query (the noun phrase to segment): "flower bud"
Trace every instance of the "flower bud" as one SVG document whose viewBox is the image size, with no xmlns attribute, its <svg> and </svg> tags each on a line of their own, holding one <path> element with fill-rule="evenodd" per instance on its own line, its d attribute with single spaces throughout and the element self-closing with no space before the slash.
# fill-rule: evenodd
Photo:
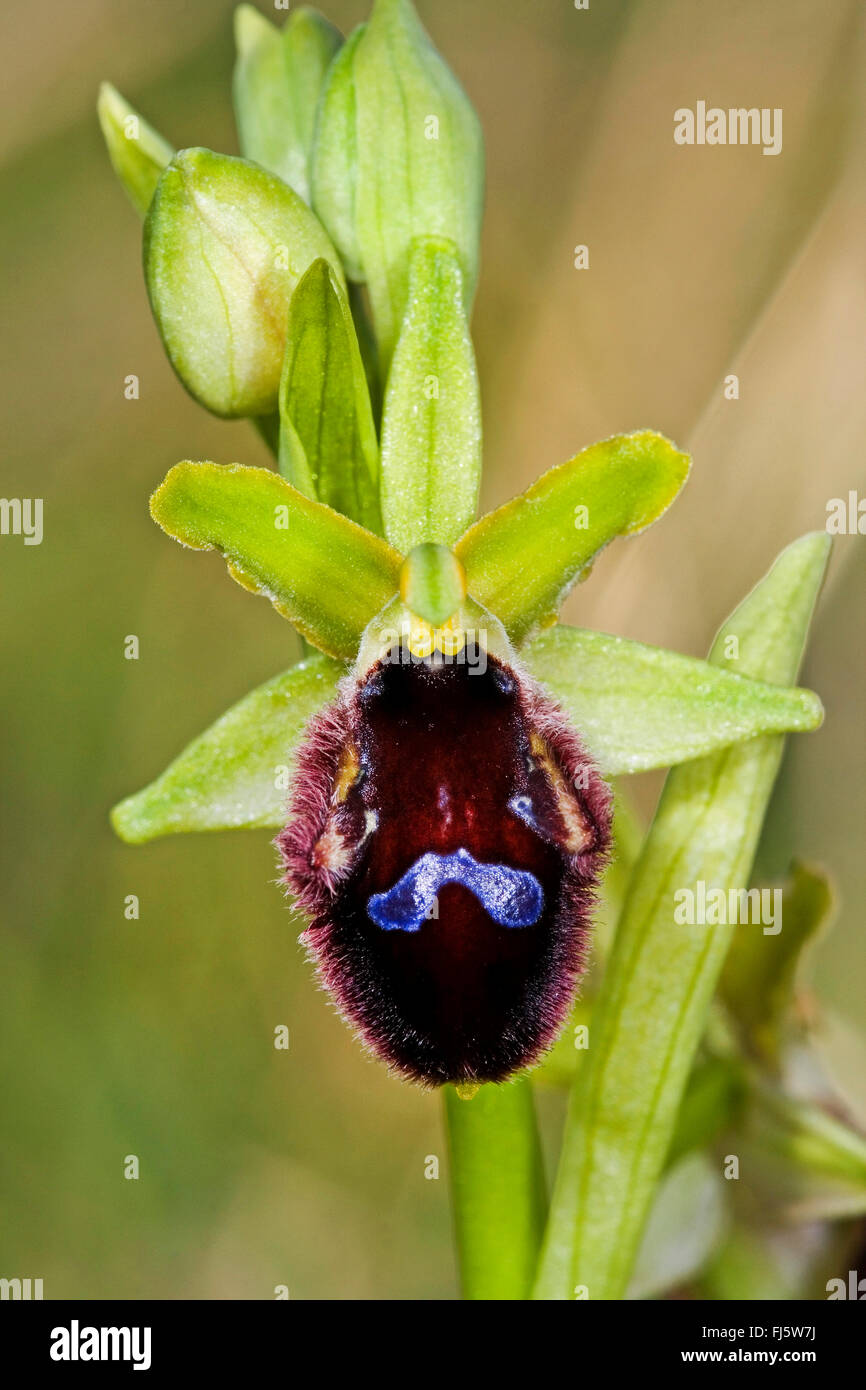
<svg viewBox="0 0 866 1390">
<path fill-rule="evenodd" d="M 341 52 L 332 69 L 322 102 L 313 159 L 313 203 L 341 251 L 351 276 L 367 282 L 382 361 L 389 363 L 407 302 L 410 248 L 414 238 L 433 236 L 450 239 L 458 248 L 469 310 L 476 280 L 483 190 L 483 141 L 477 117 L 459 83 L 429 40 L 408 0 L 376 0 L 370 22 Z"/>
<path fill-rule="evenodd" d="M 499 623 L 469 600 L 438 630 L 402 609 L 404 620 L 381 642 L 396 601 L 367 630 L 354 680 L 345 683 L 337 700 L 312 720 L 297 761 L 289 827 L 278 838 L 288 885 L 314 919 L 303 937 L 338 1005 L 371 1049 L 398 1072 L 423 1084 L 496 1082 L 535 1061 L 555 1037 L 568 1013 L 586 957 L 591 905 L 610 839 L 609 792 L 557 705 L 516 665 Z"/>
<path fill-rule="evenodd" d="M 367 27 L 361 24 L 350 36 L 333 61 L 323 88 L 311 160 L 312 205 L 336 244 L 348 277 L 358 284 L 365 280 L 355 223 L 358 171 L 354 74 L 354 55 Z"/>
<path fill-rule="evenodd" d="M 104 82 L 100 88 L 97 108 L 100 124 L 113 168 L 131 201 L 142 217 L 146 215 L 162 171 L 174 155 L 172 147 L 132 108 L 112 85 Z"/>
<path fill-rule="evenodd" d="M 298 281 L 314 258 L 327 258 L 342 284 L 338 258 L 324 229 L 300 197 L 277 177 L 251 163 L 202 149 L 181 150 L 161 176 L 145 226 L 145 272 L 153 312 L 173 367 L 189 392 L 215 414 L 225 417 L 266 415 L 276 409 L 290 298 Z"/>
<path fill-rule="evenodd" d="M 242 154 L 275 173 L 309 203 L 309 162 L 318 103 L 325 74 L 342 42 L 339 32 L 313 8 L 304 6 L 293 12 L 281 32 L 251 5 L 243 4 L 235 11 L 235 30 L 238 55 L 234 73 L 233 95 Z"/>
</svg>

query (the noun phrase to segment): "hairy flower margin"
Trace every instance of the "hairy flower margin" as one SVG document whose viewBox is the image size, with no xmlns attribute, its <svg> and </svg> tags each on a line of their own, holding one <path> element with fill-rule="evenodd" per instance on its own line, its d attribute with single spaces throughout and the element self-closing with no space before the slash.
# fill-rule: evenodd
<svg viewBox="0 0 866 1390">
<path fill-rule="evenodd" d="M 826 559 L 826 537 L 807 537 L 788 549 L 731 621 L 748 634 L 741 663 L 715 647 L 708 662 L 557 623 L 561 603 L 607 544 L 656 522 L 686 483 L 690 460 L 666 439 L 647 430 L 603 440 L 546 473 L 523 494 L 475 521 L 481 469 L 481 407 L 469 322 L 477 274 L 483 183 L 483 143 L 473 108 L 405 0 L 376 0 L 370 19 L 346 39 L 311 8 L 295 9 L 281 31 L 247 4 L 237 9 L 234 96 L 243 159 L 196 148 L 177 152 L 107 84 L 99 95 L 99 116 L 113 166 L 144 223 L 145 271 L 152 309 L 170 361 L 185 388 L 214 415 L 249 418 L 274 451 L 278 469 L 180 462 L 150 499 L 153 519 L 184 546 L 220 551 L 237 582 L 267 597 L 316 652 L 245 697 L 179 755 L 155 781 L 114 808 L 113 827 L 130 844 L 178 832 L 244 827 L 276 829 L 289 882 L 314 920 L 305 937 L 344 1013 L 397 1072 L 426 1082 L 499 1080 L 537 1060 L 562 1026 L 586 952 L 587 911 L 609 841 L 608 795 L 601 778 L 684 764 L 663 803 L 675 823 L 709 775 L 708 807 L 733 834 L 754 769 L 753 820 L 737 855 L 709 864 L 721 886 L 744 887 L 785 732 L 816 729 L 823 715 L 817 696 L 792 686 Z M 484 1089 L 473 1107 L 447 1093 L 464 1290 L 471 1297 L 528 1297 L 567 1297 L 594 1261 L 591 1296 L 621 1297 L 677 1119 L 730 939 L 719 939 L 695 1013 L 671 1054 L 669 1019 L 649 1020 L 647 1036 L 611 1040 L 579 1070 L 549 1224 L 526 1081 Z M 625 1094 L 659 1054 L 652 1150 L 643 1173 L 610 1180 L 604 1212 L 628 1193 L 629 1213 L 592 1220 L 575 1186 L 616 1171 L 616 1155 L 580 1151 L 595 1096 L 605 1105 L 604 1066 L 619 1066 L 615 1084 Z M 596 1005 L 601 1023 L 642 983 L 619 944 L 637 931 L 645 866 L 673 854 L 663 812 L 648 836 Z M 491 803 L 465 838 L 435 838 L 447 815 L 398 816 L 412 798 L 412 751 L 433 774 L 427 798 L 452 792 Z M 458 1023 L 483 986 L 489 951 L 528 937 L 549 907 L 557 920 L 518 963 L 477 1029 Z M 439 890 L 463 925 L 453 952 L 426 912 Z M 440 682 L 439 711 L 396 754 L 395 737 Z M 688 952 L 668 969 L 663 987 L 672 1009 L 694 984 Z M 503 1141 L 515 1156 L 499 1186 L 490 1183 L 490 1144 Z M 749 992 L 734 970 L 726 1006 L 734 1024 Z M 619 1154 L 633 1141 L 648 1117 L 624 1116 Z M 418 970 L 440 980 L 418 1009 Z M 531 1021 L 519 997 L 528 977 L 539 1008 Z M 468 701 L 461 727 L 448 726 L 447 708 Z M 509 734 L 491 713 L 497 699 L 513 720 Z M 490 802 L 496 764 L 510 773 Z M 490 830 L 510 815 L 508 845 Z M 700 824 L 689 862 L 703 863 Z M 556 1078 L 555 1052 L 538 1074 Z M 649 988 L 664 966 L 645 964 Z"/>
</svg>

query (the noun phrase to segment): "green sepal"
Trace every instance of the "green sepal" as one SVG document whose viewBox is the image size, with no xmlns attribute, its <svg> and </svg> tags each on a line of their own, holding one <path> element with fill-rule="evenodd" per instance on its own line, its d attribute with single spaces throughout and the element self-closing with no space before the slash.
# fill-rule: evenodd
<svg viewBox="0 0 866 1390">
<path fill-rule="evenodd" d="M 295 192 L 274 175 L 252 163 L 200 148 L 180 151 L 161 175 L 145 225 L 144 264 L 151 305 L 170 361 L 187 391 L 214 413 L 223 417 L 266 416 L 276 410 L 290 298 L 299 279 L 313 260 L 323 256 L 341 276 L 337 255 L 318 219 Z"/>
<path fill-rule="evenodd" d="M 397 591 L 401 558 L 385 542 L 326 506 L 305 497 L 271 470 L 205 462 L 183 462 L 174 467 L 151 499 L 151 513 L 160 526 L 181 543 L 195 549 L 216 549 L 223 554 L 233 577 L 247 589 L 265 595 L 308 641 L 335 658 L 353 659 L 365 626 Z"/>
<path fill-rule="evenodd" d="M 315 260 L 300 280 L 290 302 L 287 344 L 280 385 L 280 471 L 295 487 L 379 534 L 381 530 L 378 490 L 379 453 L 367 382 L 349 303 L 342 285 L 325 259 Z"/>
<path fill-rule="evenodd" d="M 454 547 L 466 570 L 468 589 L 486 607 L 497 613 L 514 641 L 521 642 L 534 628 L 551 623 L 570 589 L 598 553 L 615 537 L 639 533 L 666 512 L 687 479 L 690 458 L 661 435 L 647 431 L 613 437 L 583 450 L 571 460 L 548 471 L 525 492 L 479 520 Z"/>
<path fill-rule="evenodd" d="M 520 657 L 531 673 L 560 702 L 604 775 L 619 775 L 678 764 L 761 734 L 814 730 L 824 717 L 821 702 L 812 692 L 750 679 L 704 661 L 606 634 L 560 625 L 542 634 L 523 649 Z"/>
<path fill-rule="evenodd" d="M 100 125 L 112 166 L 131 202 L 142 217 L 146 215 L 162 172 L 174 155 L 173 147 L 133 109 L 111 84 L 104 82 L 100 87 L 97 108 Z"/>
<path fill-rule="evenodd" d="M 233 80 L 233 97 L 242 155 L 278 175 L 309 204 L 310 200 L 309 160 L 313 142 L 317 108 L 326 73 L 342 42 L 340 32 L 315 10 L 305 5 L 292 12 L 280 31 L 252 6 L 244 3 L 235 10 L 235 30 L 237 57 Z"/>
<path fill-rule="evenodd" d="M 287 820 L 286 805 L 294 755 L 307 720 L 335 697 L 338 682 L 346 671 L 345 665 L 316 654 L 249 693 L 188 746 L 153 783 L 118 804 L 111 813 L 113 827 L 122 840 L 136 845 L 169 834 L 244 828 L 280 828 Z"/>
<path fill-rule="evenodd" d="M 381 452 L 381 497 L 386 536 L 404 554 L 422 541 L 453 545 L 475 516 L 481 475 L 481 405 L 475 359 L 464 306 L 461 270 L 454 245 L 426 238 L 415 243 L 412 251 L 409 301 L 389 375 L 384 401 Z"/>
</svg>

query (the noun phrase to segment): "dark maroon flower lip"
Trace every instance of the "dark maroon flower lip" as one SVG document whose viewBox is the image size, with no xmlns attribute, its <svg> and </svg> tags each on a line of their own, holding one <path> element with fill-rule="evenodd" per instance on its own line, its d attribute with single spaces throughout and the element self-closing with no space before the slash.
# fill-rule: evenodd
<svg viewBox="0 0 866 1390">
<path fill-rule="evenodd" d="M 460 663 L 436 657 L 377 661 L 359 678 L 344 681 L 337 700 L 311 722 L 298 760 L 288 827 L 277 837 L 287 884 L 313 921 L 302 937 L 341 1013 L 357 1029 L 368 1048 L 402 1075 L 426 1085 L 501 1080 L 536 1061 L 555 1037 L 567 1014 L 586 958 L 590 912 L 610 840 L 610 797 L 605 785 L 558 707 L 520 668 L 486 652 L 483 662 L 468 652 Z"/>
</svg>

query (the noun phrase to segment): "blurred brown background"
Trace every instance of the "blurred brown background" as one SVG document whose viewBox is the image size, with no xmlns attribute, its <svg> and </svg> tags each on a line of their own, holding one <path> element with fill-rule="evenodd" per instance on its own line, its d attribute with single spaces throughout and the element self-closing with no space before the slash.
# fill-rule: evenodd
<svg viewBox="0 0 866 1390">
<path fill-rule="evenodd" d="M 140 270 L 140 227 L 107 166 L 93 110 L 98 80 L 108 77 L 174 143 L 237 150 L 230 105 L 231 5 L 223 0 L 83 0 L 3 7 L 0 22 L 4 51 L 0 254 L 5 278 L 3 495 L 46 499 L 43 545 L 2 537 L 2 1009 L 0 1013 L 0 1275 L 44 1278 L 46 1297 L 268 1297 L 283 1283 L 294 1297 L 431 1298 L 454 1296 L 445 1153 L 436 1099 L 395 1082 L 364 1056 L 315 986 L 277 888 L 273 852 L 264 833 L 171 841 L 133 850 L 114 842 L 105 817 L 111 803 L 155 774 L 185 741 L 241 694 L 295 659 L 294 636 L 271 609 L 231 583 L 221 563 L 172 546 L 148 520 L 146 498 L 171 464 L 186 457 L 264 464 L 264 449 L 247 426 L 220 424 L 187 399 L 167 366 L 149 313 Z M 650 425 L 694 451 L 695 469 L 685 496 L 651 534 L 611 548 L 568 605 L 571 620 L 702 655 L 718 623 L 794 536 L 824 526 L 827 499 L 866 489 L 863 32 L 857 3 L 772 0 L 697 5 L 686 0 L 595 0 L 582 12 L 567 1 L 421 0 L 421 15 L 476 102 L 487 134 L 489 174 L 484 266 L 475 322 L 486 418 L 486 503 L 496 503 L 598 436 Z M 762 870 L 781 873 L 793 852 L 828 865 L 840 890 L 840 919 L 819 953 L 815 980 L 827 1008 L 862 1024 L 865 972 L 863 538 L 839 539 L 804 675 L 827 703 L 826 728 L 790 747 L 762 850 Z M 784 108 L 784 152 L 773 159 L 751 148 L 676 147 L 672 112 L 702 99 L 711 104 Z M 361 0 L 333 0 L 326 12 L 345 31 L 367 13 Z M 649 777 L 635 790 L 648 812 L 659 782 Z M 123 1180 L 124 1155 L 139 1155 L 140 1181 Z M 271 1045 L 278 1023 L 292 1030 L 288 1054 Z M 139 635 L 140 661 L 123 660 L 123 638 Z M 124 920 L 124 897 L 140 895 L 141 920 Z M 124 400 L 126 374 L 140 376 L 141 400 Z M 740 376 L 740 400 L 723 399 L 726 374 Z M 576 244 L 590 246 L 590 269 L 573 269 Z M 440 1156 L 440 1181 L 424 1179 L 427 1155 Z M 547 1126 L 556 1128 L 557 1102 L 544 1098 Z"/>
</svg>

